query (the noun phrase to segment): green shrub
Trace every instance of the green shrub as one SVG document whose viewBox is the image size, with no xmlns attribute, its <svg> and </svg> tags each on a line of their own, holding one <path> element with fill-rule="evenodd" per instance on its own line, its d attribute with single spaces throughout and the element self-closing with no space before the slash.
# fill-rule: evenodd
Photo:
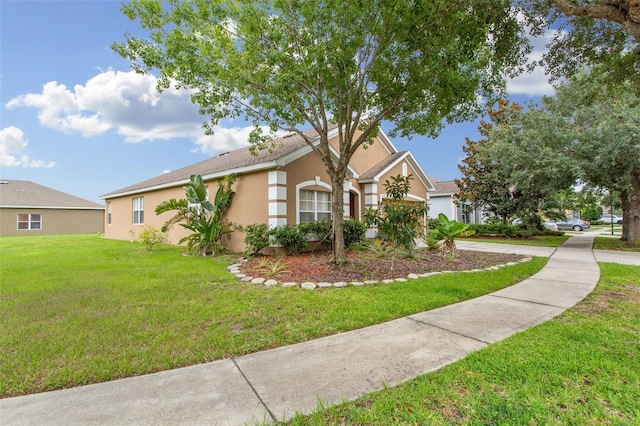
<svg viewBox="0 0 640 426">
<path fill-rule="evenodd" d="M 302 223 L 297 226 L 300 231 L 305 235 L 308 241 L 318 241 L 325 242 L 330 244 L 332 239 L 331 231 L 332 229 L 332 223 L 326 220 L 322 220 L 324 221 L 319 221 L 307 223 Z"/>
<path fill-rule="evenodd" d="M 510 225 L 504 224 L 470 224 L 468 229 L 474 232 L 475 236 L 494 236 L 511 237 L 515 237 L 518 230 L 518 228 Z"/>
<path fill-rule="evenodd" d="M 252 224 L 248 225 L 244 228 L 245 234 L 244 242 L 246 246 L 245 255 L 251 257 L 259 255 L 264 248 L 268 247 L 270 245 L 268 224 L 260 223 L 262 224 Z"/>
<path fill-rule="evenodd" d="M 593 221 L 597 221 L 602 215 L 603 211 L 601 207 L 597 206 L 588 206 L 590 207 L 585 207 L 582 211 L 582 218 L 585 220 L 593 222 Z"/>
<path fill-rule="evenodd" d="M 531 229 L 517 229 L 515 233 L 515 237 L 520 238 L 530 238 L 534 236 L 535 235 L 539 235 L 539 231 L 538 231 Z"/>
<path fill-rule="evenodd" d="M 166 234 L 160 230 L 152 226 L 145 226 L 140 232 L 137 237 L 135 241 L 140 241 L 144 243 L 147 250 L 151 252 L 154 246 L 158 244 L 168 243 L 168 238 Z M 130 232 L 133 234 L 133 231 Z"/>
<path fill-rule="evenodd" d="M 345 247 L 349 248 L 354 245 L 359 244 L 365 241 L 367 226 L 363 222 L 356 220 L 352 219 L 348 219 L 344 221 L 344 239 Z"/>
<path fill-rule="evenodd" d="M 390 255 L 394 249 L 393 245 L 386 243 L 379 239 L 375 239 L 362 243 L 370 253 L 371 252 L 374 257 L 381 258 L 386 257 Z"/>
<path fill-rule="evenodd" d="M 270 231 L 270 235 L 273 236 L 277 243 L 286 248 L 291 254 L 298 254 L 305 250 L 308 247 L 306 235 L 297 226 L 293 226 L 286 224 L 288 225 L 277 226 Z"/>
<path fill-rule="evenodd" d="M 435 251 L 439 249 L 440 247 L 440 240 L 439 240 L 434 236 L 430 234 L 426 237 L 425 242 L 428 250 L 431 251 Z"/>
</svg>

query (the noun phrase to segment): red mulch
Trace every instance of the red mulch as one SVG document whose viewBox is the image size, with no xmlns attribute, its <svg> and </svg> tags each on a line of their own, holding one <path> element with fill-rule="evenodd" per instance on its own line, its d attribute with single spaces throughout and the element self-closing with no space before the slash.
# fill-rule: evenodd
<svg viewBox="0 0 640 426">
<path fill-rule="evenodd" d="M 459 271 L 485 268 L 520 260 L 526 256 L 518 255 L 467 251 L 459 250 L 457 258 L 453 261 L 438 252 L 422 252 L 414 259 L 397 258 L 392 268 L 392 261 L 390 256 L 382 258 L 375 257 L 367 252 L 348 251 L 348 260 L 341 268 L 331 263 L 331 253 L 326 251 L 307 253 L 282 257 L 259 257 L 250 260 L 240 268 L 241 272 L 249 276 L 257 277 L 272 278 L 282 282 L 343 282 L 391 279 L 405 277 L 411 273 L 418 274 L 439 271 Z"/>
</svg>

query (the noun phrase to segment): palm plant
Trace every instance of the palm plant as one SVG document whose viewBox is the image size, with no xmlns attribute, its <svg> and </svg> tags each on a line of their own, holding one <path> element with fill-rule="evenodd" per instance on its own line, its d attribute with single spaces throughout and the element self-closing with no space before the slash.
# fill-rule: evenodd
<svg viewBox="0 0 640 426">
<path fill-rule="evenodd" d="M 189 186 L 184 187 L 186 199 L 177 200 L 173 199 L 160 203 L 155 210 L 157 215 L 170 211 L 176 211 L 175 215 L 166 221 L 162 228 L 163 232 L 167 232 L 173 226 L 177 224 L 193 232 L 179 241 L 180 245 L 186 242 L 189 250 L 204 256 L 213 255 L 225 249 L 221 241 L 223 236 L 233 232 L 232 223 L 222 217 L 231 204 L 234 194 L 231 188 L 237 176 L 228 174 L 219 184 L 213 203 L 208 200 L 207 189 L 201 176 L 195 173 L 190 178 Z"/>
<path fill-rule="evenodd" d="M 438 216 L 439 223 L 434 230 L 431 231 L 431 236 L 439 241 L 443 241 L 442 249 L 444 254 L 448 256 L 455 257 L 457 253 L 454 239 L 464 234 L 471 235 L 474 231 L 468 231 L 469 225 L 453 220 L 449 220 L 445 214 L 441 213 Z"/>
</svg>

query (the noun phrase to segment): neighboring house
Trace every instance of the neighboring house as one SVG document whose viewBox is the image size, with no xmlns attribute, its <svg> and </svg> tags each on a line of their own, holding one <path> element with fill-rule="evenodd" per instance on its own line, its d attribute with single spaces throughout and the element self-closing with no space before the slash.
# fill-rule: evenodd
<svg viewBox="0 0 640 426">
<path fill-rule="evenodd" d="M 136 236 L 145 224 L 160 228 L 173 212 L 156 215 L 155 208 L 161 201 L 186 198 L 183 189 L 192 174 L 200 174 L 208 185 L 209 194 L 215 194 L 219 180 L 228 174 L 237 173 L 238 177 L 232 188 L 236 193 L 226 219 L 244 226 L 256 223 L 266 223 L 271 227 L 287 224 L 296 224 L 331 218 L 331 182 L 322 162 L 299 135 L 292 133 L 276 139 L 273 151 L 261 150 L 254 157 L 247 148 L 238 149 L 112 192 L 100 197 L 105 200 L 107 212 L 105 227 L 105 237 L 117 239 L 130 239 L 133 232 Z M 368 148 L 361 147 L 353 156 L 349 166 L 348 177 L 343 185 L 344 217 L 360 219 L 365 207 L 377 207 L 384 197 L 383 183 L 392 176 L 412 174 L 411 190 L 407 199 L 426 202 L 427 192 L 435 189 L 410 152 L 406 151 L 399 152 L 382 131 Z M 244 250 L 244 233 L 235 232 L 222 242 L 235 252 Z M 187 233 L 181 226 L 175 226 L 169 236 L 174 244 Z M 337 146 L 338 128 L 329 132 L 329 140 L 332 147 Z M 306 131 L 307 135 L 317 143 L 319 139 L 315 131 Z M 375 236 L 375 229 L 369 229 L 369 236 Z"/>
<path fill-rule="evenodd" d="M 430 177 L 435 187 L 435 191 L 430 193 L 429 206 L 429 217 L 437 218 L 440 213 L 445 214 L 448 219 L 471 224 L 477 223 L 479 224 L 484 223 L 484 216 L 482 210 L 473 208 L 469 203 L 463 203 L 459 202 L 455 199 L 455 195 L 459 193 L 459 189 L 454 180 L 446 181 L 442 181 L 436 178 Z"/>
<path fill-rule="evenodd" d="M 77 233 L 102 233 L 104 229 L 104 206 L 93 202 L 28 181 L 14 180 L 0 180 L 0 235 L 68 234 Z"/>
</svg>

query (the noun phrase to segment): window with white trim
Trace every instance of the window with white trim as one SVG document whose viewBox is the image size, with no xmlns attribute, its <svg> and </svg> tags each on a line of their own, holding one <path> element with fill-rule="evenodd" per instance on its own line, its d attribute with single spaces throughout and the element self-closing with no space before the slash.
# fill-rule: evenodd
<svg viewBox="0 0 640 426">
<path fill-rule="evenodd" d="M 331 220 L 331 192 L 304 190 L 301 189 L 299 196 L 299 223 L 307 223 L 325 220 Z"/>
<path fill-rule="evenodd" d="M 107 224 L 109 225 L 111 224 L 111 220 L 112 216 L 111 217 L 112 211 L 111 206 L 111 202 L 107 202 Z"/>
<path fill-rule="evenodd" d="M 42 230 L 42 214 L 17 214 L 17 230 Z"/>
<path fill-rule="evenodd" d="M 132 199 L 133 201 L 133 224 L 144 224 L 144 197 L 137 197 Z"/>
</svg>

